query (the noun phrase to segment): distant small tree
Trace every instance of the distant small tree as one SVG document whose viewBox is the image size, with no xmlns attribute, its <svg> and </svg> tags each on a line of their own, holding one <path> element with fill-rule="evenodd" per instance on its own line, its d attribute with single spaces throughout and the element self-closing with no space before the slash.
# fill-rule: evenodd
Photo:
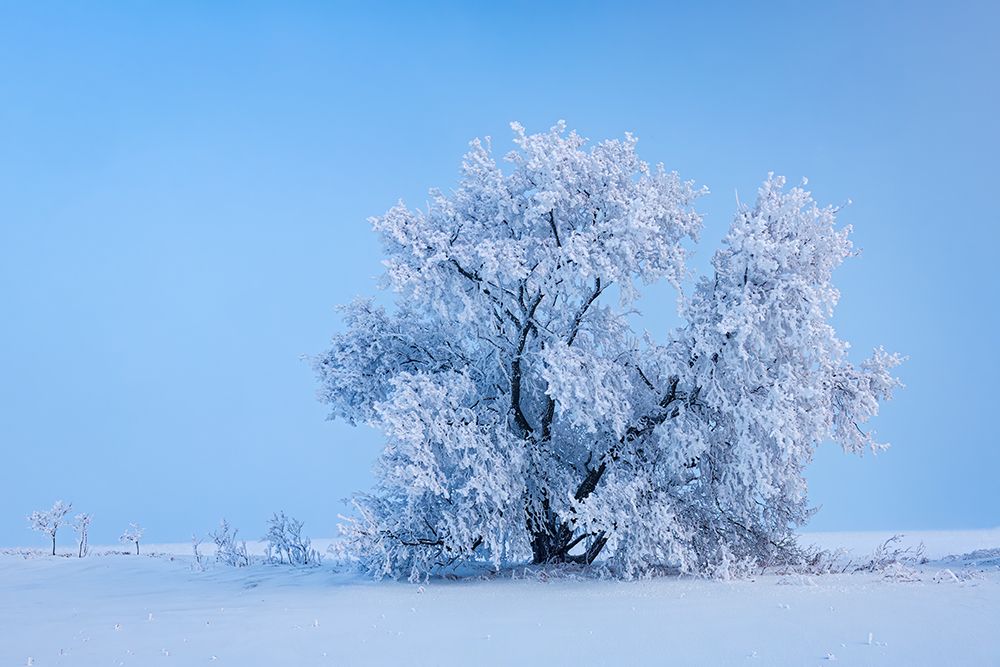
<svg viewBox="0 0 1000 667">
<path fill-rule="evenodd" d="M 66 523 L 66 515 L 72 510 L 72 503 L 65 503 L 61 500 L 57 500 L 49 511 L 34 511 L 28 518 L 32 529 L 41 532 L 48 534 L 51 538 L 52 544 L 52 555 L 56 555 L 56 537 L 59 527 Z"/>
<path fill-rule="evenodd" d="M 128 528 L 123 533 L 120 538 L 121 543 L 133 543 L 135 546 L 137 556 L 139 553 L 139 543 L 144 531 L 142 527 L 136 523 L 130 523 Z"/>
<path fill-rule="evenodd" d="M 92 515 L 88 513 L 80 513 L 75 516 L 74 530 L 76 531 L 78 544 L 78 557 L 82 558 L 89 552 L 88 535 L 89 526 L 92 520 Z"/>
</svg>

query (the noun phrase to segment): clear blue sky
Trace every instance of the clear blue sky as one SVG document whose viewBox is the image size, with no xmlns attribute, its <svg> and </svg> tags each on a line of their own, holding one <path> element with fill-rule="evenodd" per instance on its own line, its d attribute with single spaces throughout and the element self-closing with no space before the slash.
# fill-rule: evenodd
<svg viewBox="0 0 1000 667">
<path fill-rule="evenodd" d="M 821 202 L 855 201 L 842 215 L 865 253 L 841 268 L 838 330 L 862 354 L 880 342 L 911 357 L 900 373 L 908 386 L 884 411 L 876 430 L 895 447 L 877 458 L 853 459 L 824 446 L 809 473 L 818 529 L 962 528 L 1000 526 L 998 402 L 998 191 L 995 172 L 1000 145 L 996 3 L 833 3 L 690 3 L 689 8 L 578 3 L 499 6 L 254 3 L 31 3 L 3 3 L 0 18 L 0 544 L 33 544 L 24 515 L 61 497 L 95 514 L 93 542 L 112 542 L 130 520 L 145 524 L 149 542 L 183 540 L 227 517 L 249 537 L 261 535 L 265 516 L 278 508 L 303 518 L 312 535 L 333 535 L 342 497 L 367 486 L 380 439 L 372 432 L 325 421 L 310 368 L 299 357 L 320 352 L 339 325 L 333 306 L 373 291 L 381 256 L 366 219 L 402 199 L 420 205 L 429 186 L 452 186 L 468 139 L 487 134 L 506 151 L 511 119 L 539 132 L 561 118 L 594 140 L 636 132 L 642 156 L 709 186 L 705 232 L 694 266 L 703 268 L 733 215 L 735 190 L 748 200 L 769 170 L 809 182 Z M 672 320 L 673 294 L 662 288 L 645 302 L 648 328 L 661 333 Z"/>
</svg>

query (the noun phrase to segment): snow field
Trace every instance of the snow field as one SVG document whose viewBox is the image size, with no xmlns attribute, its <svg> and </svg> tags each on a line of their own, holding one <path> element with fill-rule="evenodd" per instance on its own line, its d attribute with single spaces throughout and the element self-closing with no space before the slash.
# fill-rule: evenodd
<svg viewBox="0 0 1000 667">
<path fill-rule="evenodd" d="M 490 578 L 430 581 L 421 585 L 371 581 L 324 566 L 299 569 L 260 565 L 244 568 L 212 567 L 202 573 L 194 570 L 189 556 L 160 554 L 147 556 L 97 555 L 88 558 L 0 556 L 0 665 L 351 665 L 384 664 L 443 665 L 579 664 L 796 665 L 852 664 L 857 665 L 1000 665 L 1000 642 L 995 633 L 1000 610 L 1000 551 L 994 560 L 940 560 L 951 546 L 978 549 L 998 536 L 998 531 L 968 531 L 960 533 L 925 533 L 932 562 L 915 568 L 916 581 L 903 581 L 880 574 L 839 574 L 816 576 L 770 574 L 748 580 L 720 581 L 670 577 L 628 582 L 530 575 L 523 568 Z M 868 546 L 884 537 L 876 534 L 823 534 L 813 541 Z"/>
</svg>

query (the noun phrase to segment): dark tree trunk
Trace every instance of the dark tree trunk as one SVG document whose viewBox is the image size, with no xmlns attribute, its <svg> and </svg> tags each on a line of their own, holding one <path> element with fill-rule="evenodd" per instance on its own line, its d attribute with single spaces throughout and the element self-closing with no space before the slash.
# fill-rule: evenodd
<svg viewBox="0 0 1000 667">
<path fill-rule="evenodd" d="M 575 529 L 570 522 L 561 522 L 550 507 L 547 496 L 543 501 L 543 509 L 544 517 L 540 520 L 529 516 L 528 528 L 532 536 L 533 564 L 570 563 L 590 564 L 594 561 L 606 545 L 608 538 L 603 531 L 595 535 L 575 534 Z M 586 475 L 579 485 L 574 495 L 577 501 L 586 499 L 596 488 L 607 469 L 607 462 L 603 461 L 598 467 L 588 468 Z M 587 548 L 582 554 L 571 555 L 570 551 L 588 537 L 592 538 Z"/>
<path fill-rule="evenodd" d="M 56 537 L 54 533 L 52 536 L 52 555 L 55 556 L 56 554 Z"/>
<path fill-rule="evenodd" d="M 571 562 L 575 563 L 590 564 L 596 559 L 608 542 L 608 536 L 604 531 L 594 534 L 577 534 L 573 523 L 560 521 L 550 509 L 547 496 L 543 500 L 543 515 L 541 519 L 529 516 L 527 526 L 532 538 L 533 563 L 538 564 Z M 616 460 L 622 448 L 652 432 L 659 424 L 679 414 L 677 408 L 670 409 L 671 404 L 678 399 L 678 388 L 679 380 L 676 376 L 671 378 L 669 389 L 659 404 L 663 411 L 648 417 L 643 417 L 636 426 L 630 427 L 617 444 L 602 456 L 599 465 L 591 467 L 589 458 L 586 467 L 586 474 L 579 484 L 574 496 L 577 501 L 585 500 L 594 492 L 607 470 L 610 461 Z M 550 400 L 543 426 L 544 437 L 549 438 L 551 421 L 554 413 L 554 403 Z M 589 537 L 589 542 L 583 553 L 571 555 L 569 551 Z M 687 399 L 692 402 L 697 399 L 700 388 L 696 388 Z M 592 301 L 600 292 L 601 287 L 598 281 Z"/>
<path fill-rule="evenodd" d="M 548 524 L 545 530 L 537 530 L 533 532 L 531 541 L 533 557 L 532 563 L 537 565 L 563 563 L 567 562 L 568 550 L 564 548 L 565 544 L 558 540 L 559 526 Z"/>
<path fill-rule="evenodd" d="M 595 535 L 575 534 L 575 530 L 570 523 L 561 521 L 550 509 L 547 499 L 543 502 L 544 516 L 541 521 L 529 517 L 528 526 L 532 536 L 531 541 L 534 565 L 567 563 L 590 564 L 596 559 L 607 542 L 607 537 L 602 533 Z M 572 549 L 589 537 L 593 539 L 582 554 L 571 554 Z"/>
<path fill-rule="evenodd" d="M 602 551 L 608 540 L 607 536 L 602 532 L 595 535 L 579 535 L 574 537 L 571 527 L 564 523 L 549 526 L 549 531 L 539 531 L 532 534 L 533 565 L 572 563 L 590 565 Z M 583 552 L 578 554 L 571 554 L 570 551 L 588 537 L 592 540 Z"/>
</svg>

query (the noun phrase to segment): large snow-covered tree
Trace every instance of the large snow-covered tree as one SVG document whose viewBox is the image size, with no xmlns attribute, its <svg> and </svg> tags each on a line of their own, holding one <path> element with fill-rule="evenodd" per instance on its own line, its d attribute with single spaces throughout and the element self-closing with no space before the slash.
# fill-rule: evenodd
<svg viewBox="0 0 1000 667">
<path fill-rule="evenodd" d="M 785 189 L 783 179 L 768 177 L 753 208 L 741 207 L 714 263 L 714 272 L 679 301 L 685 325 L 658 338 L 633 332 L 628 320 L 642 287 L 664 281 L 682 290 L 687 245 L 698 237 L 702 221 L 692 204 L 706 191 L 636 157 L 634 137 L 591 145 L 561 123 L 546 133 L 530 135 L 514 123 L 516 149 L 507 155 L 507 169 L 495 162 L 489 142 L 474 141 L 463 161 L 460 184 L 450 195 L 434 190 L 426 210 L 411 210 L 401 203 L 371 223 L 386 247 L 385 284 L 399 296 L 393 309 L 363 299 L 344 308 L 346 328 L 315 363 L 332 417 L 380 428 L 388 440 L 377 465 L 377 486 L 354 499 L 356 515 L 343 527 L 356 553 L 375 575 L 418 577 L 454 562 L 471 560 L 593 563 L 599 556 L 616 572 L 632 576 L 667 564 L 698 572 L 721 572 L 774 560 L 790 553 L 793 529 L 809 517 L 803 469 L 819 442 L 830 438 L 854 453 L 880 447 L 862 427 L 899 383 L 889 372 L 899 359 L 880 350 L 860 366 L 853 366 L 829 322 L 838 294 L 831 283 L 831 272 L 852 252 L 848 229 L 835 227 L 835 209 L 818 207 L 803 188 Z"/>
</svg>

